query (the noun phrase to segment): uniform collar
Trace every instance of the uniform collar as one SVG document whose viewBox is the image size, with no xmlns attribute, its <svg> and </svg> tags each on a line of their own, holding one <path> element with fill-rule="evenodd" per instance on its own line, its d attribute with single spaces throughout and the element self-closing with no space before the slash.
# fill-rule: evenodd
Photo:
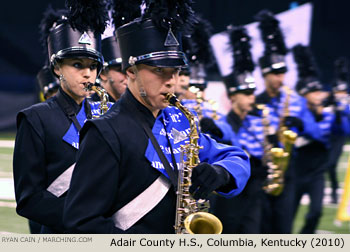
<svg viewBox="0 0 350 252">
<path fill-rule="evenodd" d="M 243 121 L 241 119 L 232 109 L 228 114 L 227 116 L 227 120 L 228 122 L 231 126 L 234 131 L 235 132 L 237 133 L 242 125 Z"/>
<path fill-rule="evenodd" d="M 58 92 L 60 92 L 61 95 L 62 93 L 63 98 L 68 102 L 73 109 L 73 111 L 76 113 L 74 114 L 78 114 L 81 108 L 81 105 L 79 105 L 75 102 L 73 98 L 68 95 L 60 86 Z"/>
<path fill-rule="evenodd" d="M 281 97 L 281 90 L 276 97 L 270 97 L 267 92 L 266 90 L 260 94 L 256 97 L 256 103 L 259 104 L 267 104 L 271 103 L 272 98 L 273 99 L 277 99 L 277 101 L 280 101 Z"/>
<path fill-rule="evenodd" d="M 127 100 L 127 101 L 132 103 L 133 106 L 131 107 L 128 106 L 128 110 L 132 113 L 134 109 L 136 109 L 141 112 L 143 118 L 151 128 L 152 128 L 155 122 L 156 118 L 155 119 L 151 111 L 142 104 L 136 99 L 128 88 L 127 88 L 124 94 L 121 98 L 123 100 Z"/>
</svg>

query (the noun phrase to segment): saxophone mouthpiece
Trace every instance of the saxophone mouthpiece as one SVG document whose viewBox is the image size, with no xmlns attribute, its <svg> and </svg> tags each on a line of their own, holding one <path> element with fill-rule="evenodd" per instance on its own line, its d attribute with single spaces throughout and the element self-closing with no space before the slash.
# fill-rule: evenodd
<svg viewBox="0 0 350 252">
<path fill-rule="evenodd" d="M 176 96 L 172 93 L 167 93 L 166 95 L 166 99 L 171 105 L 175 106 L 177 101 L 178 103 L 179 101 Z"/>
<path fill-rule="evenodd" d="M 92 89 L 92 87 L 94 84 L 90 82 L 87 82 L 83 83 L 85 87 L 84 89 L 87 91 L 91 91 Z"/>
</svg>

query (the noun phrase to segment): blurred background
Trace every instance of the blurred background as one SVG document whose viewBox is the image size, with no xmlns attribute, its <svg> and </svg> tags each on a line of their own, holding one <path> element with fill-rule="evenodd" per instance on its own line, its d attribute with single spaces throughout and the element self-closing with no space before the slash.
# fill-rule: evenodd
<svg viewBox="0 0 350 252">
<path fill-rule="evenodd" d="M 65 0 L 42 0 L 30 1 L 20 0 L 18 1 L 3 1 L 0 10 L 0 233 L 14 232 L 23 233 L 29 233 L 26 220 L 16 215 L 12 181 L 12 156 L 16 126 L 15 119 L 18 111 L 39 101 L 39 89 L 36 82 L 36 75 L 46 61 L 39 39 L 40 35 L 38 27 L 44 11 L 50 3 L 55 8 L 63 8 Z M 228 25 L 246 25 L 255 22 L 254 17 L 261 9 L 268 9 L 276 15 L 309 3 L 312 7 L 310 24 L 299 24 L 301 29 L 303 25 L 310 25 L 308 40 L 321 72 L 321 81 L 329 86 L 333 76 L 333 65 L 336 58 L 343 56 L 350 58 L 350 38 L 349 17 L 350 1 L 340 0 L 336 1 L 326 0 L 302 1 L 278 0 L 196 0 L 194 10 L 213 25 L 213 35 L 224 31 Z M 337 206 L 329 204 L 325 198 L 325 208 L 320 227 L 320 232 L 341 233 L 350 233 L 350 225 L 336 226 L 334 222 Z M 347 165 L 349 146 L 346 145 L 338 167 L 339 181 L 343 181 Z M 208 78 L 212 81 L 211 88 L 221 82 L 221 74 L 218 65 L 215 65 L 208 70 Z M 306 211 L 306 207 L 300 209 L 299 217 Z M 294 229 L 298 230 L 300 226 L 297 219 Z M 304 199 L 305 205 L 308 199 Z"/>
</svg>

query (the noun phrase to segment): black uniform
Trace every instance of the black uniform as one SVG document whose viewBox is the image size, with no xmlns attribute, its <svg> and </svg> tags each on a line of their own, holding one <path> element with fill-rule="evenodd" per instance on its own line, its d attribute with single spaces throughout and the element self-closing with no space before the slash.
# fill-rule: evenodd
<svg viewBox="0 0 350 252">
<path fill-rule="evenodd" d="M 15 188 L 17 207 L 16 209 L 18 214 L 46 226 L 42 230 L 42 232 L 55 233 L 59 233 L 63 232 L 62 216 L 63 212 L 64 197 L 58 198 L 46 190 L 49 185 L 70 166 L 75 162 L 77 149 L 62 139 L 71 125 L 71 121 L 57 102 L 56 96 L 44 102 L 32 106 L 20 112 L 17 116 L 17 132 L 14 152 L 13 165 Z M 71 107 L 77 114 L 81 107 L 69 96 L 60 88 L 58 93 Z M 91 111 L 90 105 L 86 102 L 84 108 L 88 118 L 91 118 Z"/>
<path fill-rule="evenodd" d="M 128 88 L 121 98 L 103 118 L 90 121 L 84 125 L 81 134 L 81 143 L 77 158 L 77 162 L 73 175 L 65 206 L 64 222 L 70 232 L 87 233 L 174 233 L 175 209 L 176 195 L 172 187 L 155 207 L 129 228 L 124 231 L 116 227 L 112 219 L 113 214 L 132 200 L 152 184 L 161 174 L 158 170 L 152 167 L 150 162 L 144 155 L 150 140 L 141 125 L 140 120 L 144 121 L 147 126 L 152 128 L 156 120 L 151 112 L 134 98 Z M 215 159 L 223 153 L 227 156 L 236 155 L 234 163 L 241 167 L 236 169 L 241 174 L 235 177 L 237 188 L 234 190 L 242 190 L 249 175 L 249 166 L 245 154 L 239 148 L 222 146 L 219 155 L 212 158 Z M 140 111 L 140 118 L 135 119 L 135 110 Z M 206 151 L 211 153 L 214 149 L 209 146 Z M 231 152 L 225 152 L 228 148 Z"/>
</svg>

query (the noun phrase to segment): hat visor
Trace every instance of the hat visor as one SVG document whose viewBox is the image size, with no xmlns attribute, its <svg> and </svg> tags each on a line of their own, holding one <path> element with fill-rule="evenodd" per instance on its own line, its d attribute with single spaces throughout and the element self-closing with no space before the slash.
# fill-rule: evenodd
<svg viewBox="0 0 350 252">
<path fill-rule="evenodd" d="M 102 64 L 103 63 L 103 59 L 102 56 L 97 54 L 97 53 L 90 51 L 83 51 L 85 50 L 78 51 L 79 50 L 75 51 L 67 52 L 66 53 L 59 55 L 57 55 L 57 58 L 63 59 L 72 58 L 86 58 L 94 60 Z"/>
<path fill-rule="evenodd" d="M 167 58 L 163 59 L 153 59 L 141 60 L 136 63 L 139 64 L 145 64 L 150 66 L 159 67 L 175 68 L 179 68 L 186 67 L 187 65 L 187 61 L 183 58 Z"/>
<path fill-rule="evenodd" d="M 283 67 L 281 68 L 273 69 L 270 71 L 265 74 L 271 73 L 274 74 L 282 74 L 287 72 L 287 67 Z"/>
</svg>

